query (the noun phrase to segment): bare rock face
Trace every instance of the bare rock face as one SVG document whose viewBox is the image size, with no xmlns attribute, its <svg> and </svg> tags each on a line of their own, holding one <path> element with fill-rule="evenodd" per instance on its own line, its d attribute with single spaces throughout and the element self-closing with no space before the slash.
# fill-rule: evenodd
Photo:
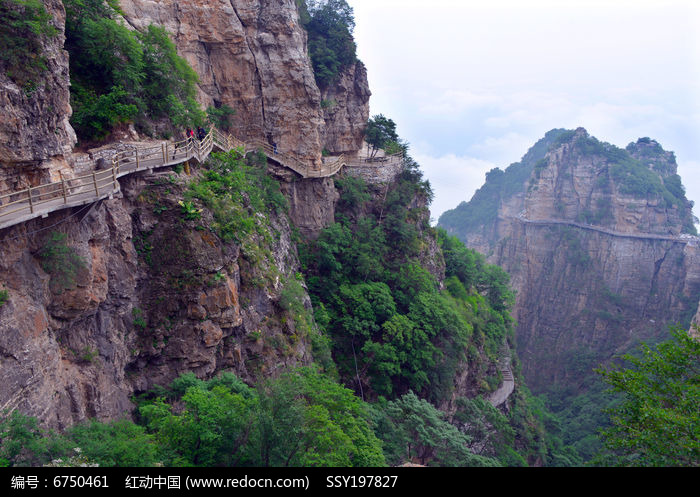
<svg viewBox="0 0 700 497">
<path fill-rule="evenodd" d="M 307 54 L 306 33 L 299 23 L 295 0 L 122 0 L 120 4 L 129 23 L 137 29 L 142 29 L 152 23 L 164 26 L 173 37 L 180 55 L 185 58 L 200 76 L 200 101 L 205 107 L 211 105 L 227 105 L 236 110 L 233 133 L 240 139 L 258 139 L 277 144 L 280 151 L 296 154 L 301 159 L 320 165 L 323 118 L 320 106 L 321 98 Z"/>
<path fill-rule="evenodd" d="M 664 151 L 657 143 L 651 140 L 630 144 L 626 152 L 591 138 L 583 128 L 579 128 L 571 137 L 547 153 L 543 164 L 535 170 L 535 177 L 530 180 L 523 202 L 514 201 L 505 203 L 509 207 L 501 214 L 515 216 L 522 211 L 528 220 L 565 219 L 605 227 L 622 233 L 652 233 L 678 235 L 682 232 L 684 218 L 691 218 L 690 207 L 685 199 L 676 199 L 672 197 L 670 202 L 662 195 L 654 191 L 676 174 L 677 166 L 673 153 Z M 618 164 L 624 162 L 627 154 L 647 165 L 649 178 L 634 178 Z M 646 188 L 648 193 L 639 193 Z"/>
<path fill-rule="evenodd" d="M 68 211 L 12 228 L 4 232 L 6 238 L 0 270 L 0 277 L 9 293 L 9 300 L 0 310 L 0 370 L 4 379 L 0 387 L 0 403 L 6 408 L 17 408 L 55 427 L 64 427 L 91 417 L 103 419 L 128 410 L 130 404 L 124 369 L 129 360 L 129 341 L 128 324 L 130 299 L 135 293 L 137 255 L 131 242 L 131 223 L 125 221 L 126 213 L 117 201 L 110 201 L 90 213 L 82 223 L 67 218 Z M 27 233 L 63 220 L 61 231 L 67 238 L 59 245 L 70 247 L 71 257 L 80 257 L 77 272 L 68 258 L 57 255 L 54 275 L 49 275 L 45 270 L 43 250 L 50 242 L 51 230 L 34 235 Z M 68 286 L 53 284 L 62 277 L 73 280 Z"/>
<path fill-rule="evenodd" d="M 320 178 L 286 182 L 281 184 L 282 190 L 289 202 L 291 219 L 302 235 L 307 238 L 315 238 L 321 230 L 334 222 L 335 212 L 335 204 L 339 197 L 332 178 Z"/>
<path fill-rule="evenodd" d="M 68 167 L 64 158 L 70 152 L 76 141 L 75 134 L 68 121 L 72 113 L 69 101 L 68 53 L 63 50 L 65 19 L 65 12 L 61 0 L 44 0 L 44 5 L 52 19 L 51 23 L 57 30 L 57 35 L 50 37 L 43 37 L 41 41 L 41 55 L 45 60 L 46 69 L 34 80 L 27 81 L 22 87 L 7 76 L 5 67 L 0 63 L 0 194 L 16 188 L 24 188 L 54 179 L 57 171 Z"/>
<path fill-rule="evenodd" d="M 368 83 L 366 67 L 359 61 L 341 72 L 337 81 L 322 92 L 321 106 L 323 110 L 325 125 L 322 140 L 324 148 L 332 154 L 354 154 L 362 148 L 365 130 L 369 116 L 369 99 L 371 95 Z"/>
<path fill-rule="evenodd" d="M 449 216 L 440 219 L 447 229 L 510 273 L 516 296 L 517 345 L 527 383 L 537 393 L 559 384 L 575 388 L 593 367 L 630 348 L 640 340 L 654 341 L 668 337 L 668 326 L 682 322 L 688 324 L 695 313 L 700 295 L 700 274 L 698 262 L 700 240 L 685 233 L 692 228 L 692 204 L 685 199 L 676 172 L 675 157 L 653 140 L 642 139 L 622 150 L 594 140 L 581 128 L 573 132 L 557 133 L 535 146 L 522 161 L 504 172 L 491 173 L 486 186 L 474 197 L 470 208 L 480 216 L 461 220 Z M 483 206 L 492 205 L 497 212 L 477 207 L 475 199 Z M 454 210 L 468 213 L 468 203 Z"/>
<path fill-rule="evenodd" d="M 298 329 L 294 319 L 277 304 L 287 281 L 298 271 L 298 262 L 286 216 L 271 217 L 269 238 L 257 240 L 246 252 L 235 242 L 222 242 L 212 231 L 213 214 L 204 208 L 200 220 L 184 220 L 180 203 L 186 184 L 161 179 L 128 177 L 122 180 L 125 196 L 72 211 L 64 211 L 4 230 L 3 256 L 0 260 L 0 287 L 8 291 L 9 299 L 0 309 L 0 406 L 38 417 L 48 427 L 63 428 L 90 418 L 106 420 L 123 416 L 132 409 L 131 396 L 157 385 L 167 384 L 183 372 L 193 371 L 200 378 L 209 378 L 223 370 L 232 371 L 246 381 L 312 361 L 307 329 Z M 56 231 L 66 235 L 53 242 Z M 303 304 L 311 306 L 307 295 Z"/>
</svg>

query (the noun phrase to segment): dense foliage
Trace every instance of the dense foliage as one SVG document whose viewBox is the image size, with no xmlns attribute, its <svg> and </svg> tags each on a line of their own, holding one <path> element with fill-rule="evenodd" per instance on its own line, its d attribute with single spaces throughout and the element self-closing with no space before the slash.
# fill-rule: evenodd
<svg viewBox="0 0 700 497">
<path fill-rule="evenodd" d="M 140 425 L 124 420 L 107 423 L 92 421 L 77 425 L 62 435 L 40 429 L 35 419 L 17 413 L 6 413 L 0 421 L 0 466 L 42 465 L 59 458 L 68 459 L 76 446 L 88 462 L 104 466 L 254 466 L 258 467 L 277 466 L 380 466 L 385 464 L 381 444 L 373 432 L 368 409 L 353 393 L 312 369 L 300 369 L 275 380 L 265 380 L 252 389 L 230 373 L 204 382 L 189 373 L 178 378 L 167 388 L 156 389 L 138 398 Z"/>
<path fill-rule="evenodd" d="M 151 132 L 153 123 L 162 121 L 170 133 L 173 128 L 183 129 L 187 125 L 199 125 L 205 117 L 195 100 L 195 87 L 198 77 L 185 60 L 177 55 L 174 45 L 163 28 L 151 25 L 143 33 L 130 30 L 117 19 L 119 9 L 117 0 L 66 0 L 66 48 L 70 55 L 71 103 L 74 112 L 71 121 L 80 139 L 90 140 L 102 138 L 120 123 L 135 122 L 143 131 Z"/>
<path fill-rule="evenodd" d="M 325 326 L 333 345 L 334 358 L 344 380 L 366 398 L 402 395 L 410 390 L 423 393 L 437 402 L 450 394 L 456 369 L 465 360 L 470 344 L 480 350 L 489 340 L 496 344 L 489 348 L 494 355 L 508 333 L 510 322 L 502 302 L 498 310 L 489 307 L 483 297 L 472 288 L 472 281 L 455 279 L 449 290 L 440 291 L 435 277 L 422 266 L 420 258 L 428 239 L 438 242 L 427 223 L 425 207 L 408 208 L 416 196 L 427 196 L 427 186 L 408 171 L 387 194 L 380 206 L 370 201 L 382 195 L 372 195 L 367 185 L 357 178 L 337 178 L 336 183 L 341 192 L 337 222 L 322 232 L 316 241 L 301 251 L 314 307 L 322 314 L 317 321 Z M 496 278 L 484 277 L 485 293 L 496 295 L 499 291 L 491 288 L 503 282 Z M 465 301 L 462 294 L 471 296 Z"/>
<path fill-rule="evenodd" d="M 266 174 L 266 161 L 264 155 L 252 154 L 245 158 L 241 150 L 234 150 L 228 153 L 213 153 L 209 159 L 207 169 L 203 170 L 201 175 L 190 184 L 190 189 L 186 195 L 187 199 L 199 199 L 214 215 L 214 228 L 223 241 L 235 240 L 242 244 L 254 233 L 269 237 L 265 228 L 266 223 L 261 223 L 259 218 L 266 212 L 283 212 L 287 207 L 287 201 L 280 191 L 279 183 Z"/>
<path fill-rule="evenodd" d="M 7 76 L 23 87 L 26 93 L 30 93 L 36 86 L 38 77 L 46 70 L 46 62 L 42 50 L 42 43 L 46 38 L 56 36 L 59 32 L 51 23 L 51 17 L 40 0 L 0 0 L 0 48 L 0 62 Z"/>
<path fill-rule="evenodd" d="M 612 426 L 602 431 L 607 452 L 602 455 L 599 462 L 624 466 L 700 466 L 700 341 L 681 328 L 671 329 L 672 339 L 659 344 L 655 349 L 643 343 L 638 355 L 627 354 L 623 357 L 632 366 L 627 369 L 602 369 L 598 371 L 614 391 L 622 394 L 621 404 L 609 410 Z"/>
<path fill-rule="evenodd" d="M 334 81 L 342 70 L 356 62 L 356 45 L 352 33 L 355 25 L 353 10 L 345 0 L 296 0 L 300 13 L 300 21 L 308 33 L 308 49 L 317 83 L 320 88 L 325 88 Z"/>
<path fill-rule="evenodd" d="M 398 465 L 405 461 L 412 461 L 424 465 L 449 466 L 500 466 L 499 460 L 474 454 L 470 448 L 471 438 L 445 419 L 446 415 L 437 409 L 430 403 L 410 392 L 395 400 L 376 407 L 377 430 L 382 439 L 386 441 L 385 452 L 389 464 Z"/>
<path fill-rule="evenodd" d="M 599 429 L 609 427 L 609 420 L 604 411 L 613 407 L 619 402 L 618 398 L 606 390 L 605 385 L 597 376 L 590 374 L 576 388 L 569 386 L 553 385 L 551 389 L 540 397 L 549 410 L 558 417 L 562 442 L 574 448 L 583 462 L 589 462 L 602 450 L 603 444 L 599 433 Z"/>
<path fill-rule="evenodd" d="M 368 122 L 365 132 L 365 141 L 372 147 L 371 156 L 374 157 L 379 150 L 385 150 L 392 145 L 399 143 L 399 138 L 396 129 L 396 125 L 394 121 L 381 114 L 372 117 Z"/>
</svg>

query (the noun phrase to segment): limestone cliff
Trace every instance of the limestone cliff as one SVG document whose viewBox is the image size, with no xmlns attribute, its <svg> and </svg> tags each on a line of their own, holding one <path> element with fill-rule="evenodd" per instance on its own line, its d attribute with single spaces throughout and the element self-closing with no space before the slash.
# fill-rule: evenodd
<svg viewBox="0 0 700 497">
<path fill-rule="evenodd" d="M 57 31 L 53 36 L 39 36 L 40 52 L 35 57 L 43 57 L 46 67 L 35 78 L 20 84 L 9 77 L 0 58 L 0 194 L 54 180 L 59 170 L 66 170 L 68 166 L 66 160 L 77 140 L 68 120 L 71 114 L 69 96 L 68 53 L 63 50 L 65 18 L 65 12 L 61 0 L 45 0 L 44 5 L 51 18 L 50 24 Z"/>
<path fill-rule="evenodd" d="M 360 61 L 345 69 L 337 80 L 321 93 L 317 87 L 308 54 L 306 33 L 300 24 L 295 0 L 247 0 L 183 1 L 120 0 L 126 23 L 135 29 L 143 30 L 150 24 L 164 26 L 176 43 L 178 53 L 186 59 L 199 75 L 199 100 L 203 107 L 227 105 L 235 110 L 232 132 L 241 139 L 258 139 L 277 144 L 280 150 L 291 153 L 310 163 L 319 165 L 323 148 L 333 153 L 353 153 L 361 148 L 364 129 L 369 113 L 369 92 L 366 70 Z M 65 11 L 60 0 L 45 0 L 45 5 L 59 34 L 43 40 L 43 53 L 48 68 L 32 88 L 21 88 L 0 71 L 0 164 L 0 193 L 58 179 L 59 169 L 69 178 L 73 169 L 70 153 L 77 139 L 68 121 L 70 117 L 68 55 L 63 49 L 65 21 Z"/>
<path fill-rule="evenodd" d="M 327 89 L 322 96 L 316 84 L 307 51 L 306 33 L 300 23 L 295 0 L 255 0 L 177 1 L 121 0 L 127 22 L 137 29 L 143 29 L 150 23 L 162 25 L 171 33 L 180 54 L 187 59 L 200 76 L 200 102 L 205 106 L 227 105 L 235 109 L 234 133 L 242 139 L 255 138 L 278 144 L 279 150 L 295 153 L 301 158 L 318 164 L 323 147 L 334 153 L 355 152 L 360 149 L 368 114 L 369 93 L 366 71 L 360 62 L 344 70 L 338 81 Z"/>
<path fill-rule="evenodd" d="M 488 256 L 490 262 L 498 264 L 511 274 L 513 287 L 517 292 L 516 309 L 518 349 L 529 386 L 538 392 L 557 384 L 575 385 L 599 363 L 623 351 L 640 339 L 655 340 L 667 335 L 667 326 L 683 321 L 687 325 L 696 309 L 700 288 L 698 240 L 685 232 L 694 232 L 691 203 L 687 201 L 676 172 L 675 157 L 654 141 L 644 138 L 622 150 L 592 138 L 582 128 L 575 131 L 553 130 L 520 161 L 504 171 L 490 171 L 485 184 L 471 201 L 442 216 L 439 224 Z"/>
<path fill-rule="evenodd" d="M 0 258 L 0 289 L 9 290 L 9 300 L 0 307 L 0 370 L 5 380 L 0 388 L 0 407 L 17 408 L 51 426 L 64 427 L 89 417 L 113 418 L 128 411 L 132 394 L 191 370 L 204 377 L 226 368 L 249 380 L 292 364 L 306 364 L 311 358 L 309 340 L 279 306 L 280 293 L 299 267 L 289 221 L 284 214 L 271 218 L 271 244 L 259 241 L 265 257 L 242 254 L 237 243 L 225 243 L 211 234 L 211 214 L 203 214 L 202 225 L 183 228 L 178 201 L 183 200 L 184 183 L 156 176 L 121 179 L 122 196 L 90 207 L 63 211 L 1 231 L 3 246 Z M 121 0 L 127 24 L 138 30 L 152 23 L 164 26 L 172 36 L 179 51 L 200 74 L 199 99 L 202 106 L 227 104 L 236 110 L 234 133 L 240 138 L 261 138 L 313 164 L 320 164 L 325 137 L 332 133 L 335 150 L 348 151 L 361 139 L 361 120 L 366 119 L 369 94 L 364 67 L 359 63 L 330 92 L 338 104 L 334 114 L 325 117 L 294 0 L 171 1 Z M 59 169 L 68 178 L 92 164 L 83 154 L 70 154 L 77 140 L 70 124 L 68 55 L 63 49 L 65 14 L 61 1 L 44 1 L 59 35 L 46 39 L 44 48 L 48 69 L 31 93 L 13 83 L 0 70 L 0 163 L 0 194 L 56 179 Z M 290 202 L 289 216 L 303 235 L 312 236 L 333 220 L 337 195 L 332 179 L 302 180 L 292 172 L 275 171 Z M 53 275 L 46 264 L 47 250 L 57 250 L 64 266 Z M 55 278 L 72 280 L 66 289 Z"/>
<path fill-rule="evenodd" d="M 325 149 L 332 154 L 355 154 L 362 148 L 365 128 L 369 117 L 369 108 L 368 104 L 371 93 L 367 81 L 367 72 L 363 63 L 359 61 L 342 71 L 337 81 L 322 92 L 322 100 L 321 105 L 323 109 L 325 124 L 323 131 L 323 144 Z"/>
<path fill-rule="evenodd" d="M 234 132 L 242 139 L 254 138 L 276 143 L 282 151 L 295 153 L 301 158 L 314 162 L 320 161 L 321 144 L 319 132 L 323 122 L 320 106 L 320 95 L 307 54 L 305 32 L 298 22 L 297 6 L 293 0 L 214 0 L 176 1 L 121 0 L 120 4 L 130 25 L 140 30 L 153 23 L 165 27 L 175 41 L 179 54 L 185 58 L 200 76 L 200 101 L 204 106 L 225 104 L 235 109 Z"/>
<path fill-rule="evenodd" d="M 4 254 L 0 263 L 0 280 L 9 291 L 9 300 L 0 309 L 0 367 L 4 380 L 0 388 L 0 404 L 4 408 L 18 408 L 52 426 L 62 427 L 90 417 L 105 419 L 119 417 L 130 410 L 130 395 L 170 381 L 182 372 L 193 371 L 202 378 L 224 369 L 235 371 L 239 376 L 250 380 L 289 365 L 304 364 L 310 360 L 310 346 L 302 332 L 277 304 L 286 282 L 299 269 L 286 216 L 270 218 L 270 243 L 259 240 L 259 253 L 242 253 L 240 244 L 225 242 L 212 233 L 212 213 L 204 209 L 198 222 L 184 220 L 181 205 L 186 177 L 166 176 L 133 177 L 123 182 L 124 196 L 89 207 L 61 212 L 4 231 Z"/>
</svg>

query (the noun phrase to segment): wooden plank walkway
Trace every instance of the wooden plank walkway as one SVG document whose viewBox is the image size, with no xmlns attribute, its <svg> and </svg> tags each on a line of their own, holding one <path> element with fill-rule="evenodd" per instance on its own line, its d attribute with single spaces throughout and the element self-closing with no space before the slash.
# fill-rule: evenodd
<svg viewBox="0 0 700 497">
<path fill-rule="evenodd" d="M 214 148 L 227 152 L 235 148 L 243 149 L 244 154 L 253 151 L 262 150 L 268 159 L 295 172 L 304 178 L 321 178 L 336 175 L 345 164 L 365 164 L 361 159 L 348 160 L 342 155 L 322 164 L 321 167 L 313 167 L 288 154 L 279 152 L 269 144 L 256 140 L 244 142 L 213 127 L 202 141 L 191 138 L 174 143 L 164 142 L 159 146 L 143 147 L 116 153 L 111 159 L 111 165 L 108 169 L 96 170 L 89 174 L 38 186 L 6 194 L 0 196 L 0 230 L 39 217 L 46 217 L 52 212 L 59 210 L 83 205 L 111 197 L 120 190 L 119 178 L 133 173 L 171 166 L 195 159 L 202 164 Z M 395 165 L 397 161 L 403 161 L 402 157 L 395 155 L 380 163 L 377 167 L 387 164 Z"/>
</svg>

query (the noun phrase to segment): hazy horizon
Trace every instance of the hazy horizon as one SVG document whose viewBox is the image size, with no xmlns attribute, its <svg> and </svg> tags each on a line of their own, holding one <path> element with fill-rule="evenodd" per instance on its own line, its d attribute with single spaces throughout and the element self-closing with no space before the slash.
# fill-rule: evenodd
<svg viewBox="0 0 700 497">
<path fill-rule="evenodd" d="M 675 152 L 688 199 L 700 202 L 700 48 L 700 5 L 688 0 L 652 1 L 530 1 L 494 0 L 487 2 L 436 0 L 428 3 L 411 0 L 347 0 L 355 12 L 358 57 L 367 65 L 371 91 L 370 114 L 382 113 L 396 122 L 399 134 L 411 144 L 411 155 L 419 162 L 436 195 L 430 211 L 434 220 L 470 197 L 483 183 L 486 172 L 496 166 L 502 169 L 517 161 L 550 129 L 584 127 L 594 137 L 622 148 L 641 137 L 656 139 L 665 149 Z"/>
</svg>

